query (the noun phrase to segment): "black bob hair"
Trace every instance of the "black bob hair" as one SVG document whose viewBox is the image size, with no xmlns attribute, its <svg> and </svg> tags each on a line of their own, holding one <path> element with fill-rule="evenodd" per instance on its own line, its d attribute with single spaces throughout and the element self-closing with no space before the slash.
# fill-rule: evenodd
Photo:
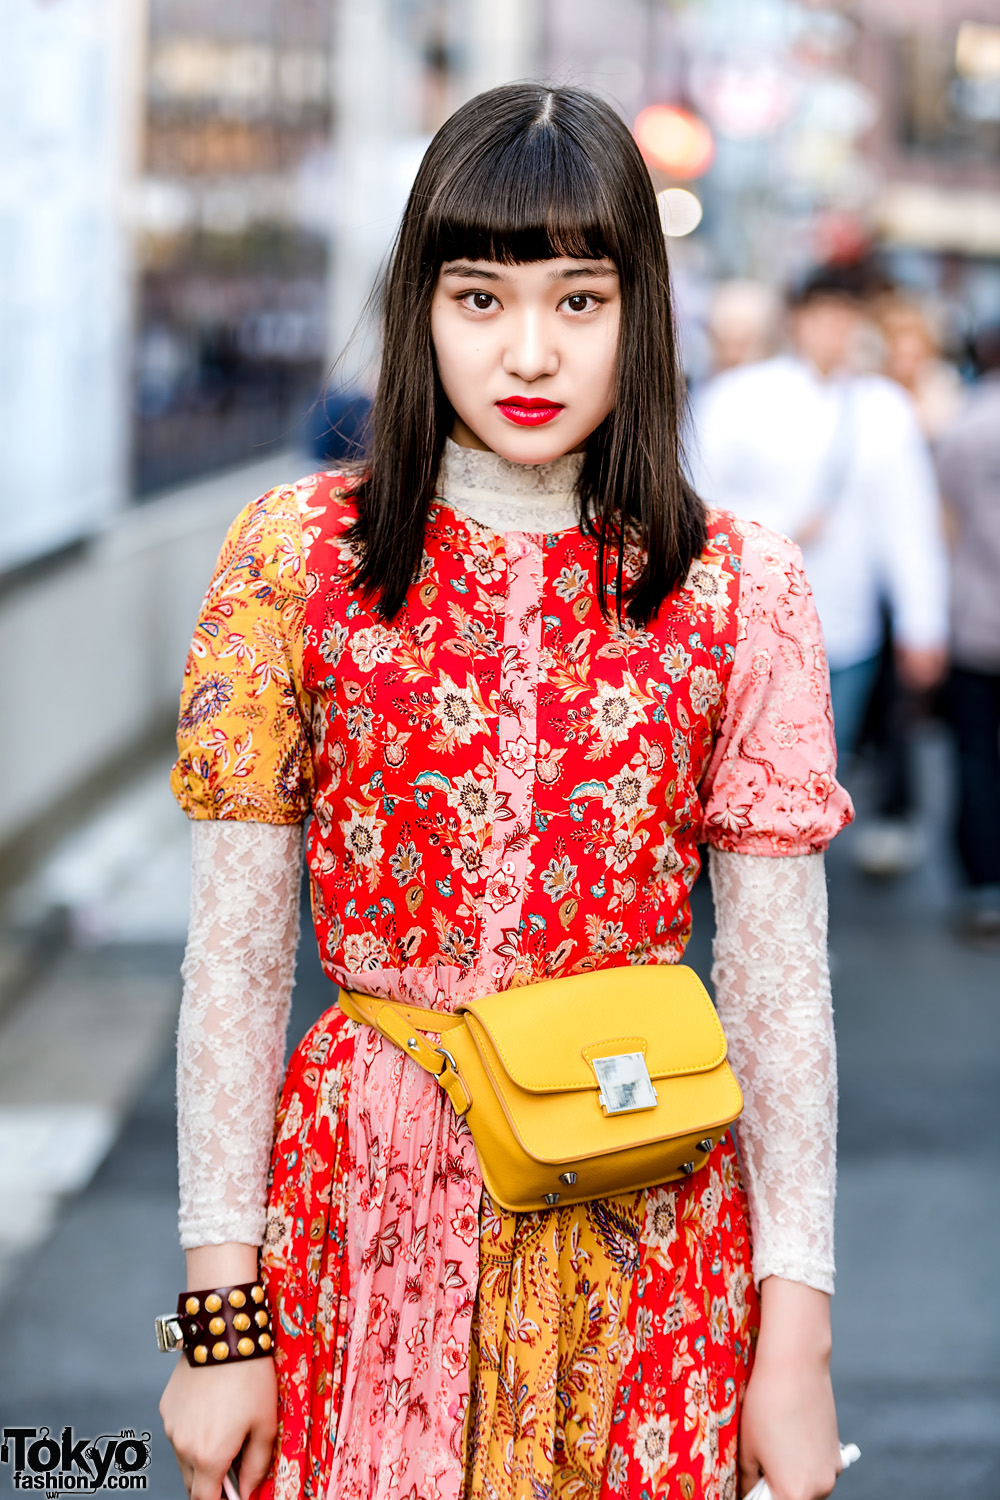
<svg viewBox="0 0 1000 1500">
<path fill-rule="evenodd" d="M 578 490 L 583 528 L 598 539 L 595 587 L 604 616 L 613 592 L 617 616 L 646 626 L 706 544 L 705 510 L 682 473 L 679 430 L 683 391 L 676 358 L 667 259 L 656 199 L 648 172 L 628 129 L 609 105 L 583 90 L 523 83 L 494 88 L 463 105 L 436 133 L 417 172 L 381 291 L 383 354 L 366 455 L 357 489 L 358 515 L 352 537 L 359 559 L 353 580 L 390 619 L 401 609 L 422 561 L 425 525 L 444 445 L 455 418 L 437 377 L 430 327 L 431 303 L 442 263 L 459 258 L 515 264 L 560 257 L 611 259 L 619 272 L 622 304 L 614 408 L 588 441 Z M 624 588 L 623 557 L 628 539 L 642 548 L 638 572 Z"/>
</svg>

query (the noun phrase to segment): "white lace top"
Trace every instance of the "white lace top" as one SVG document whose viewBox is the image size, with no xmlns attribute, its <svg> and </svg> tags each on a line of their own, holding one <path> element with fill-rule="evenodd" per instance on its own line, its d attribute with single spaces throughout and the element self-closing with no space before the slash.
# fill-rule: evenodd
<svg viewBox="0 0 1000 1500">
<path fill-rule="evenodd" d="M 756 1279 L 777 1275 L 832 1292 L 836 1116 L 836 1070 L 826 938 L 826 892 L 822 854 L 764 857 L 711 849 L 710 868 L 717 920 L 714 969 L 717 1003 L 746 1102 L 736 1133 L 750 1203 Z M 261 1241 L 274 1105 L 282 1068 L 297 935 L 302 828 L 209 819 L 193 823 L 192 911 L 178 1043 L 178 1099 L 182 1245 Z M 575 525 L 580 512 L 573 488 L 582 460 L 574 454 L 532 469 L 448 443 L 438 488 L 451 505 L 496 530 L 557 531 Z"/>
</svg>

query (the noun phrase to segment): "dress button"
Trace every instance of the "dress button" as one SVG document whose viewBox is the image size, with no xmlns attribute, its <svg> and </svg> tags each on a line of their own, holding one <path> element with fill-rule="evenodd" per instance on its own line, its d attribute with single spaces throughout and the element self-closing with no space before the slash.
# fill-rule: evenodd
<svg viewBox="0 0 1000 1500">
<path fill-rule="evenodd" d="M 503 965 L 498 963 L 493 966 L 492 971 L 492 977 L 495 979 L 499 979 L 503 977 L 505 971 Z"/>
</svg>

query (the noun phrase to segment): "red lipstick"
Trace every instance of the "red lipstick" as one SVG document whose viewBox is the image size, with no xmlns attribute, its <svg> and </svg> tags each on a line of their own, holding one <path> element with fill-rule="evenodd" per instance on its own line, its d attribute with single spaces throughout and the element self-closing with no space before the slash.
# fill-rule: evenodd
<svg viewBox="0 0 1000 1500">
<path fill-rule="evenodd" d="M 544 424 L 555 418 L 563 408 L 562 404 L 542 398 L 528 398 L 516 396 L 495 402 L 498 410 L 509 420 L 519 425 L 531 426 Z"/>
</svg>

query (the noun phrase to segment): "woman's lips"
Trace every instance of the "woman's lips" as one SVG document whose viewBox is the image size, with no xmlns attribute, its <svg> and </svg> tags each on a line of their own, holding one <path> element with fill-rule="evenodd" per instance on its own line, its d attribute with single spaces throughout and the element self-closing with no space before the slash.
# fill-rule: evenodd
<svg viewBox="0 0 1000 1500">
<path fill-rule="evenodd" d="M 519 425 L 541 425 L 554 419 L 563 408 L 562 404 L 549 401 L 542 398 L 523 398 L 513 397 L 495 402 L 498 410 L 509 420 Z"/>
</svg>

